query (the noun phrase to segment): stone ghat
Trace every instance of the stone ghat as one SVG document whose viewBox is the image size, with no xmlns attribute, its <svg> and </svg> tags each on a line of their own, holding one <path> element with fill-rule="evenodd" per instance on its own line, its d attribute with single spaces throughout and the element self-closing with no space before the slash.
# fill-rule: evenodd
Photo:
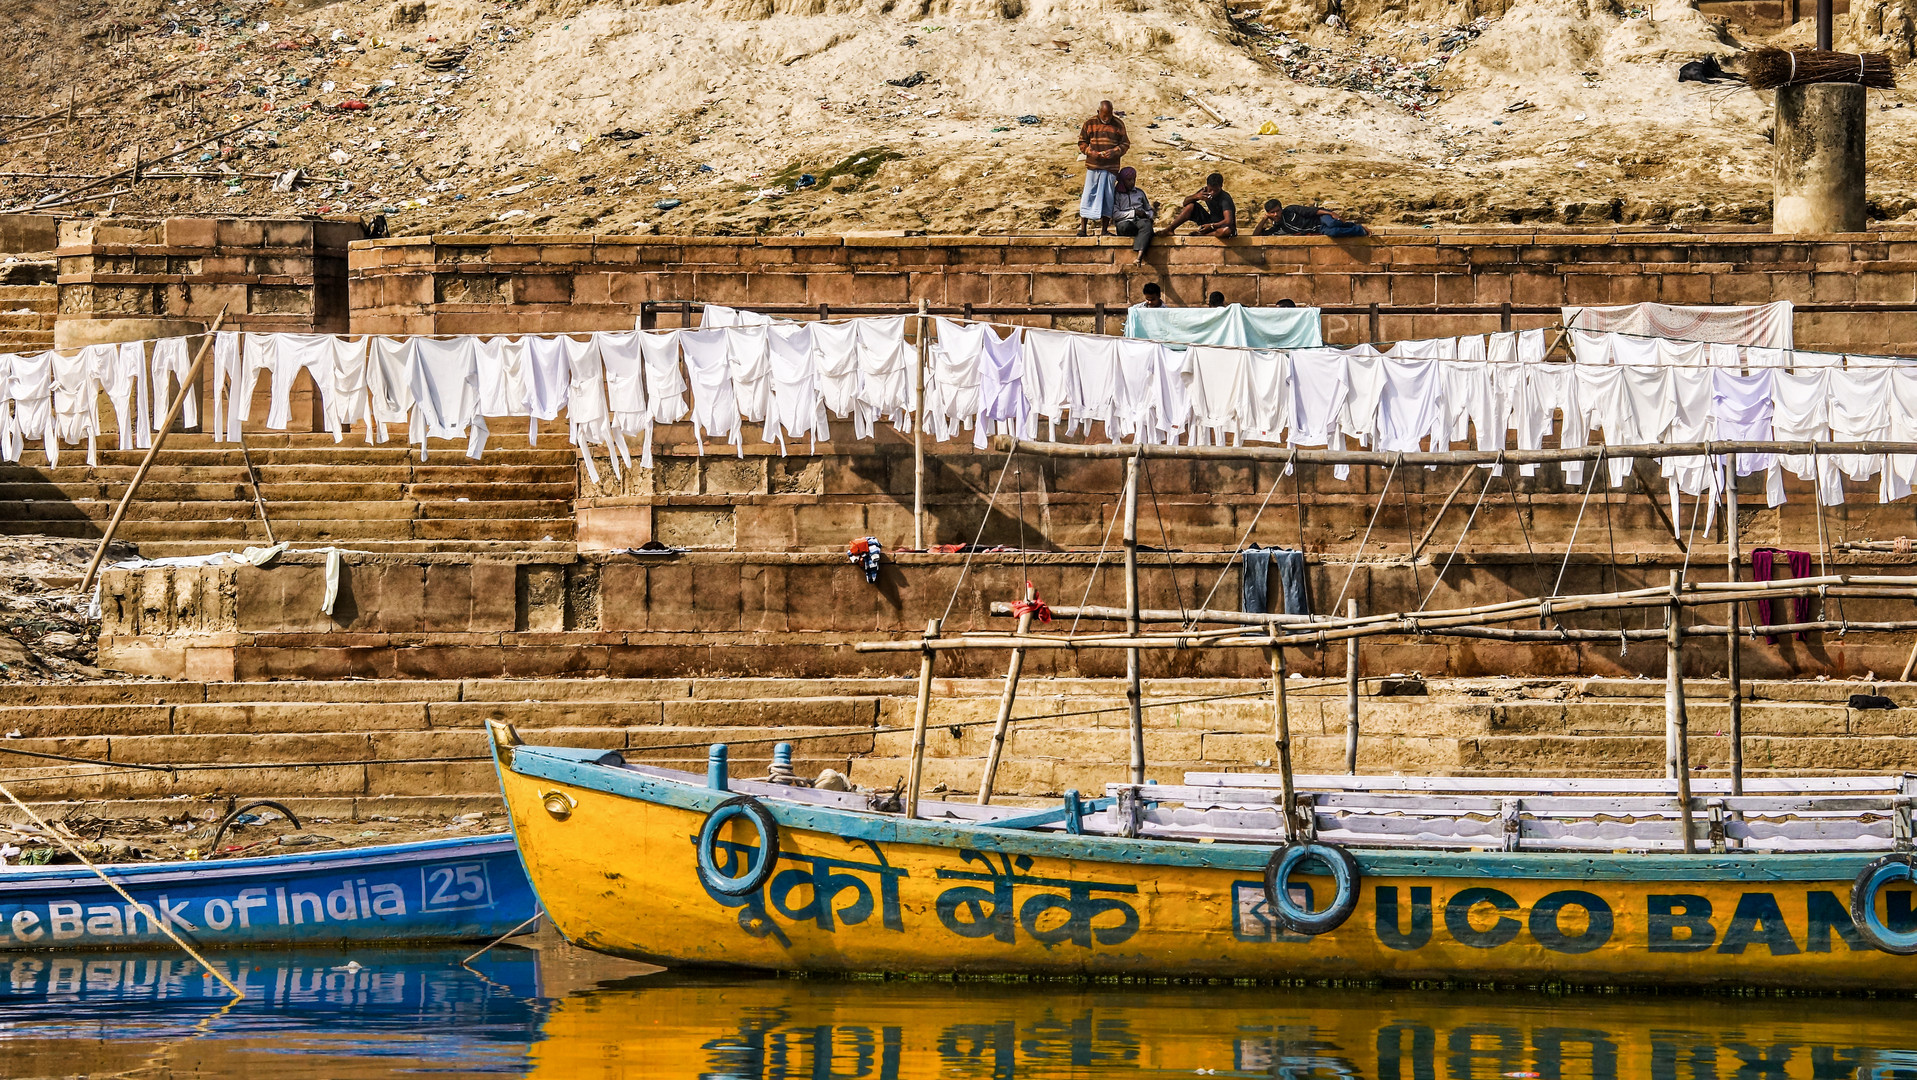
<svg viewBox="0 0 1917 1080">
<path fill-rule="evenodd" d="M 488 719 L 511 721 L 528 742 L 618 749 L 632 761 L 702 772 L 709 743 L 727 742 L 735 777 L 764 776 L 774 742 L 792 741 L 801 774 L 834 767 L 865 787 L 889 787 L 905 773 L 913 712 L 917 685 L 913 679 L 676 678 L 244 683 L 162 682 L 12 686 L 0 714 L 0 782 L 56 816 L 170 819 L 223 814 L 233 800 L 267 796 L 321 817 L 427 816 L 497 809 L 497 788 L 483 727 Z M 1663 686 L 1657 679 L 1364 680 L 1361 771 L 1492 776 L 1659 776 L 1663 760 Z M 1756 680 L 1747 684 L 1745 761 L 1749 775 L 1891 773 L 1917 769 L 1917 684 Z M 1013 726 L 997 788 L 1010 799 L 1054 798 L 1068 788 L 1090 793 L 1125 776 L 1129 752 L 1123 680 L 1037 677 L 1024 682 L 1015 716 L 1036 718 Z M 1148 776 L 1177 783 L 1186 771 L 1268 771 L 1273 752 L 1268 684 L 1256 680 L 1152 678 L 1144 686 Z M 975 792 L 1001 685 L 997 679 L 937 679 L 934 686 L 926 787 L 960 793 Z M 1293 678 L 1291 717 L 1301 772 L 1342 772 L 1346 708 L 1344 682 Z M 1723 681 L 1689 682 L 1693 763 L 1722 776 L 1727 756 Z M 1845 705 L 1853 692 L 1888 695 L 1900 708 L 1856 711 Z M 81 758 L 101 765 L 58 764 L 5 753 L 8 749 Z"/>
<path fill-rule="evenodd" d="M 390 679 L 730 676 L 822 679 L 911 675 L 919 662 L 913 653 L 857 653 L 859 641 L 919 636 L 929 619 L 943 619 L 946 633 L 1011 629 L 1012 619 L 990 615 L 991 602 L 1018 599 L 1027 580 L 1054 604 L 1122 605 L 1123 581 L 1115 553 L 987 554 L 903 554 L 886 561 L 875 584 L 841 554 L 700 552 L 653 556 L 617 553 L 431 554 L 347 552 L 334 612 L 323 614 L 324 554 L 291 552 L 274 565 L 116 569 L 103 574 L 100 664 L 124 672 L 209 681 L 339 678 Z M 1434 593 L 1434 578 L 1450 553 L 1430 550 L 1416 562 L 1383 552 L 1356 563 L 1344 556 L 1312 557 L 1309 574 L 1316 609 L 1330 609 L 1342 593 L 1373 613 L 1447 608 L 1488 604 L 1546 591 L 1562 570 L 1561 595 L 1663 586 L 1684 556 L 1595 552 L 1587 540 L 1572 559 L 1507 550 L 1459 553 Z M 1416 672 L 1433 677 L 1500 675 L 1663 677 L 1664 652 L 1656 642 L 1542 644 L 1402 635 L 1369 639 L 1361 648 L 1361 671 L 1371 675 Z M 1901 672 L 1910 635 L 1824 633 L 1742 646 L 1746 677 L 1875 677 Z M 1237 608 L 1238 574 L 1227 552 L 1143 555 L 1140 598 L 1144 607 L 1183 610 L 1212 594 L 1214 607 Z M 1258 649 L 1148 651 L 1144 671 L 1151 678 L 1258 678 L 1266 668 Z M 1120 650 L 1035 650 L 1026 667 L 1033 675 L 1104 677 L 1123 673 Z M 1831 601 L 1828 617 L 1862 622 L 1910 619 L 1909 600 Z M 940 675 L 989 679 L 1004 669 L 1004 651 L 943 653 Z M 1598 630 L 1661 627 L 1661 611 L 1561 615 L 1566 626 Z M 1725 659 L 1723 639 L 1693 638 L 1685 650 L 1690 675 L 1722 675 Z M 1912 555 L 1844 556 L 1831 569 L 1851 573 L 1910 572 Z M 1344 648 L 1295 650 L 1293 669 L 1309 674 L 1344 672 Z M 1689 573 L 1697 580 L 1721 579 L 1723 566 L 1700 544 Z"/>
<path fill-rule="evenodd" d="M 1798 304 L 1917 303 L 1917 233 L 1892 231 L 1788 237 L 1752 232 L 1551 231 L 1514 229 L 1452 234 L 1383 232 L 1368 238 L 1244 237 L 1225 242 L 1176 237 L 1155 243 L 1146 266 L 1132 268 L 1128 239 L 1057 236 L 674 237 L 441 235 L 355 242 L 348 256 L 353 331 L 389 333 L 520 333 L 632 328 L 644 302 L 707 301 L 732 305 L 912 305 L 923 299 L 935 306 L 1108 305 L 1117 319 L 1147 281 L 1159 282 L 1173 305 L 1201 305 L 1214 289 L 1234 303 L 1386 307 L 1375 335 L 1363 312 L 1327 315 L 1326 339 L 1337 344 L 1483 333 L 1500 329 L 1499 304 L 1552 311 L 1515 315 L 1512 328 L 1556 325 L 1561 306 L 1634 303 L 1746 304 L 1788 300 Z M 1802 312 L 1795 328 L 1799 348 L 1862 352 L 1909 352 L 1917 340 L 1917 310 L 1891 312 Z M 1390 307 L 1489 307 L 1477 314 L 1392 314 Z M 1005 320 L 1046 325 L 1060 321 L 1043 315 Z M 1070 327 L 1090 330 L 1090 318 L 1077 318 Z M 669 311 L 657 325 L 678 325 Z"/>
</svg>

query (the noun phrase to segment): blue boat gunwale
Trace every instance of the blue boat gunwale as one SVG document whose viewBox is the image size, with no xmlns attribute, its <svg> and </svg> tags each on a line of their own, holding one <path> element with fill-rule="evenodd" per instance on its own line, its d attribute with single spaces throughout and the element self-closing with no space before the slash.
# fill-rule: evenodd
<svg viewBox="0 0 1917 1080">
<path fill-rule="evenodd" d="M 1669 882 L 1686 881 L 1852 881 L 1863 866 L 1883 852 L 1750 852 L 1727 854 L 1401 851 L 1349 847 L 1366 876 L 1442 876 L 1463 878 Z M 780 826 L 865 841 L 980 850 L 986 852 L 1125 864 L 1233 870 L 1261 876 L 1273 847 L 1230 842 L 1200 843 L 1190 841 L 1024 832 L 983 824 L 955 823 L 797 804 L 761 797 Z M 603 763 L 607 750 L 521 745 L 499 747 L 499 765 L 518 774 L 704 814 L 737 793 L 706 787 L 703 776 L 686 772 L 684 781 L 664 779 Z"/>
<path fill-rule="evenodd" d="M 435 861 L 447 852 L 489 857 L 516 854 L 516 840 L 510 832 L 474 837 L 456 837 L 225 860 L 179 860 L 162 862 L 98 864 L 100 870 L 122 884 L 148 885 L 218 876 L 254 877 L 324 871 L 328 868 L 345 864 L 362 865 L 372 863 L 394 864 Z M 0 869 L 0 894 L 90 885 L 101 888 L 100 877 L 83 866 L 62 864 L 41 866 L 8 866 Z"/>
</svg>

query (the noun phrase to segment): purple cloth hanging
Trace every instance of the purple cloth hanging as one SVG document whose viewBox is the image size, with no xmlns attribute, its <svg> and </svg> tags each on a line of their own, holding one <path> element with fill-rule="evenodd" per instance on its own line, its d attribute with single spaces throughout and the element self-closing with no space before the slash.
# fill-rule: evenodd
<svg viewBox="0 0 1917 1080">
<path fill-rule="evenodd" d="M 1753 579 L 1757 581 L 1773 581 L 1778 555 L 1783 557 L 1786 579 L 1811 577 L 1812 557 L 1808 552 L 1784 549 L 1757 548 L 1752 551 Z M 1791 621 L 1798 623 L 1810 621 L 1813 604 L 1811 596 L 1793 597 Z M 1756 601 L 1758 625 L 1775 625 L 1775 602 L 1768 598 Z M 1776 644 L 1776 636 L 1766 635 L 1767 642 Z M 1801 631 L 1795 635 L 1800 641 L 1805 636 Z"/>
</svg>

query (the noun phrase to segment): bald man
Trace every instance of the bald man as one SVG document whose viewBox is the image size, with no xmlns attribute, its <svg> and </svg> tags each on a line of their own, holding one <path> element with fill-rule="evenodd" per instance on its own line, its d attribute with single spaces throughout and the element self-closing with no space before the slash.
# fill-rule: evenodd
<svg viewBox="0 0 1917 1080">
<path fill-rule="evenodd" d="M 1101 101 L 1096 115 L 1082 125 L 1078 146 L 1086 161 L 1087 172 L 1082 193 L 1077 236 L 1086 236 L 1089 221 L 1099 220 L 1101 236 L 1109 234 L 1114 204 L 1117 175 L 1123 156 L 1130 146 L 1125 127 L 1114 111 L 1112 101 Z"/>
</svg>

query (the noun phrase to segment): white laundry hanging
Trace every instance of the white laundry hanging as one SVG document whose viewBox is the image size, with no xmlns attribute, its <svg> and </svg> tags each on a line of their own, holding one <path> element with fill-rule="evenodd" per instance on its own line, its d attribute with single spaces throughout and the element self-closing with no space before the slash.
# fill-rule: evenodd
<svg viewBox="0 0 1917 1080">
<path fill-rule="evenodd" d="M 935 320 L 937 339 L 930 349 L 926 385 L 925 421 L 929 432 L 939 441 L 953 440 L 961 430 L 973 427 L 977 421 L 980 395 L 980 365 L 983 355 L 984 338 L 990 331 L 982 324 L 960 324 L 941 318 Z"/>
<path fill-rule="evenodd" d="M 1023 386 L 1024 362 L 1021 333 L 1016 329 L 1003 339 L 989 327 L 983 338 L 979 370 L 979 417 L 975 428 L 974 445 L 984 449 L 989 433 L 1003 433 L 1019 437 L 1027 434 L 1031 412 Z"/>
<path fill-rule="evenodd" d="M 51 365 L 53 427 L 57 437 L 46 444 L 49 465 L 57 465 L 58 442 L 86 445 L 86 459 L 88 466 L 98 466 L 97 437 L 99 432 L 96 387 L 91 356 L 84 350 L 68 356 L 57 352 L 50 353 Z"/>
<path fill-rule="evenodd" d="M 526 337 L 495 336 L 476 341 L 475 356 L 478 373 L 481 414 L 490 417 L 529 417 L 526 385 L 528 360 Z"/>
<path fill-rule="evenodd" d="M 905 338 L 906 316 L 867 318 L 856 320 L 860 377 L 859 400 L 874 421 L 887 420 L 902 432 L 911 433 L 913 412 L 917 405 L 913 376 L 917 351 Z"/>
<path fill-rule="evenodd" d="M 1389 358 L 1403 360 L 1436 359 L 1456 359 L 1458 355 L 1458 343 L 1456 338 L 1438 338 L 1394 342 L 1384 355 Z"/>
<path fill-rule="evenodd" d="M 264 424 L 270 430 L 287 430 L 291 422 L 291 392 L 301 372 L 308 373 L 320 398 L 320 411 L 336 440 L 342 435 L 336 418 L 341 414 L 335 394 L 334 378 L 338 364 L 338 337 L 328 334 L 286 334 L 258 335 L 264 342 L 261 354 L 264 366 L 255 366 L 251 358 L 255 335 L 248 334 L 249 385 L 260 369 L 270 375 L 269 408 Z"/>
<path fill-rule="evenodd" d="M 1341 350 L 1347 358 L 1347 373 L 1350 387 L 1347 395 L 1345 412 L 1340 425 L 1344 434 L 1356 440 L 1360 446 L 1371 447 L 1377 434 L 1378 406 L 1383 387 L 1383 354 L 1369 345 Z"/>
<path fill-rule="evenodd" d="M 1581 447 L 1587 444 L 1577 400 L 1575 370 L 1572 366 L 1525 361 L 1511 372 L 1511 388 L 1506 399 L 1513 447 L 1522 450 L 1539 450 L 1555 428 L 1555 415 L 1561 407 L 1565 418 L 1563 448 Z M 1568 482 L 1574 484 L 1582 481 L 1581 463 L 1566 463 L 1564 469 Z M 1526 463 L 1518 467 L 1519 476 L 1536 475 L 1537 465 Z M 1521 334 L 1518 347 L 1524 348 Z M 1566 400 L 1567 386 L 1571 397 Z"/>
<path fill-rule="evenodd" d="M 1669 369 L 1657 366 L 1623 366 L 1593 367 L 1580 365 L 1576 370 L 1585 429 L 1602 431 L 1607 446 L 1640 445 L 1660 441 L 1675 417 L 1676 408 Z M 1632 459 L 1607 458 L 1611 488 L 1621 487 L 1635 465 Z"/>
<path fill-rule="evenodd" d="M 175 386 L 186 391 L 182 401 L 181 417 L 185 426 L 192 427 L 199 423 L 198 395 L 185 385 L 191 368 L 192 359 L 188 339 L 181 336 L 154 340 L 150 363 L 153 412 L 153 430 L 157 432 L 162 425 L 176 393 Z"/>
<path fill-rule="evenodd" d="M 1825 443 L 1830 441 L 1829 367 L 1811 367 L 1798 370 L 1773 370 L 1773 430 L 1776 441 Z M 1778 454 L 1772 472 L 1788 471 L 1802 480 L 1815 480 L 1818 498 L 1826 505 L 1841 503 L 1843 498 L 1841 478 L 1832 454 Z"/>
<path fill-rule="evenodd" d="M 114 346 L 100 346 L 101 352 L 95 354 L 95 377 L 114 410 L 119 449 L 150 447 L 152 434 L 145 341 L 127 341 Z"/>
<path fill-rule="evenodd" d="M 691 397 L 690 413 L 694 438 L 701 455 L 705 453 L 704 440 L 707 436 L 724 440 L 740 448 L 740 423 L 728 358 L 728 335 L 726 329 L 680 331 L 679 341 L 686 366 Z M 743 458 L 742 447 L 737 452 Z"/>
<path fill-rule="evenodd" d="M 1459 360 L 1444 364 L 1444 391 L 1449 418 L 1448 435 L 1451 442 L 1466 442 L 1475 437 L 1475 448 L 1486 451 L 1502 450 L 1505 446 L 1509 408 L 1495 384 L 1489 362 Z"/>
<path fill-rule="evenodd" d="M 1115 439 L 1110 430 L 1117 403 L 1118 338 L 1098 336 L 1076 336 L 1072 347 L 1068 352 L 1068 409 L 1071 419 L 1071 432 L 1087 433 L 1094 422 L 1106 425 L 1108 438 Z"/>
<path fill-rule="evenodd" d="M 368 386 L 370 371 L 370 338 L 362 337 L 356 340 L 341 335 L 334 339 L 329 395 L 323 398 L 325 422 L 337 441 L 342 441 L 344 431 L 363 421 L 366 426 L 366 443 L 374 443 L 375 422 Z"/>
<path fill-rule="evenodd" d="M 817 439 L 830 437 L 828 416 L 818 387 L 811 324 L 785 322 L 772 324 L 766 328 L 768 347 L 770 403 L 766 418 L 765 436 L 768 443 L 777 440 L 784 454 L 786 437 L 808 440 L 808 453 L 816 450 Z"/>
<path fill-rule="evenodd" d="M 417 339 L 378 336 L 367 338 L 367 365 L 366 386 L 368 401 L 368 417 L 374 442 L 387 442 L 389 425 L 408 425 L 414 402 L 413 373 Z"/>
<path fill-rule="evenodd" d="M 420 338 L 414 340 L 411 387 L 414 405 L 409 429 L 409 442 L 419 448 L 422 462 L 427 458 L 429 438 L 467 439 L 466 457 L 479 460 L 489 433 L 484 417 L 478 414 L 479 387 L 474 341 L 470 336 L 445 340 Z"/>
<path fill-rule="evenodd" d="M 58 438 L 52 401 L 53 383 L 52 367 L 55 354 L 49 350 L 34 354 L 12 356 L 6 374 L 6 398 L 11 410 L 10 435 L 11 445 L 6 460 L 18 461 L 24 453 L 24 441 L 41 438 L 49 466 L 57 464 Z"/>
<path fill-rule="evenodd" d="M 1673 417 L 1664 438 L 1668 441 L 1680 443 L 1708 441 L 1714 437 L 1712 410 L 1715 391 L 1714 371 L 1706 366 L 1669 367 L 1669 382 L 1673 392 Z M 1672 524 L 1680 528 L 1686 527 L 1680 511 L 1680 494 L 1701 498 L 1708 496 L 1702 528 L 1708 534 L 1715 524 L 1716 498 L 1722 488 L 1720 469 L 1714 460 L 1701 454 L 1660 459 L 1660 469 L 1667 482 Z"/>
<path fill-rule="evenodd" d="M 1107 426 L 1114 440 L 1129 438 L 1140 443 L 1162 444 L 1171 437 L 1165 426 L 1165 418 L 1171 409 L 1165 395 L 1165 382 L 1161 368 L 1165 361 L 1165 350 L 1160 343 L 1137 339 L 1118 339 L 1114 403 L 1112 417 Z"/>
<path fill-rule="evenodd" d="M 1614 335 L 1603 332 L 1573 329 L 1567 334 L 1575 364 L 1608 365 L 1612 363 L 1611 350 Z"/>
<path fill-rule="evenodd" d="M 1035 329 L 1024 332 L 1022 382 L 1029 404 L 1027 437 L 1033 437 L 1036 418 L 1046 417 L 1054 436 L 1058 421 L 1067 415 L 1071 397 L 1072 348 L 1078 335 Z"/>
<path fill-rule="evenodd" d="M 651 468 L 652 458 L 650 410 L 645 395 L 644 363 L 639 331 L 600 332 L 594 335 L 596 350 L 603 369 L 604 389 L 608 411 L 608 440 L 615 448 L 615 458 L 631 462 L 626 440 L 634 435 L 641 439 L 641 466 Z"/>
<path fill-rule="evenodd" d="M 1432 451 L 1449 448 L 1448 408 L 1444 393 L 1443 360 L 1401 360 L 1388 357 L 1381 362 L 1382 387 L 1378 398 L 1376 448 L 1388 452 L 1412 452 L 1423 450 L 1427 440 Z"/>
<path fill-rule="evenodd" d="M 857 321 L 837 322 L 820 321 L 811 324 L 817 384 L 822 401 L 831 416 L 852 420 L 856 439 L 871 438 L 873 414 L 861 401 L 862 383 Z"/>
<path fill-rule="evenodd" d="M 615 476 L 622 475 L 621 462 L 631 463 L 623 441 L 613 438 L 604 367 L 596 336 L 588 336 L 584 341 L 563 334 L 558 340 L 565 352 L 569 376 L 566 400 L 570 441 L 579 448 L 590 480 L 597 483 L 597 471 L 591 447 L 596 444 L 605 446 Z"/>
<path fill-rule="evenodd" d="M 243 380 L 243 363 L 240 333 L 236 331 L 219 331 L 214 333 L 214 344 L 208 375 L 208 383 L 211 388 L 211 408 L 215 442 L 237 441 L 240 432 L 233 418 Z"/>
<path fill-rule="evenodd" d="M 1917 442 L 1917 367 L 1899 366 L 1889 370 L 1890 424 L 1888 437 L 1890 441 Z M 1880 492 L 1880 501 L 1890 501 L 1908 497 L 1917 487 L 1917 455 L 1894 455 L 1887 456 Z"/>
<path fill-rule="evenodd" d="M 745 420 L 752 423 L 764 423 L 771 408 L 771 374 L 767 324 L 735 325 L 726 328 L 730 374 L 733 381 L 735 401 Z"/>
<path fill-rule="evenodd" d="M 678 330 L 642 332 L 639 337 L 645 374 L 645 391 L 650 411 L 650 420 L 654 425 L 676 423 L 687 416 L 687 384 L 681 372 Z"/>
<path fill-rule="evenodd" d="M 1746 375 L 1734 369 L 1712 369 L 1712 420 L 1717 438 L 1726 441 L 1772 441 L 1774 437 L 1774 372 L 1765 368 Z M 1745 453 L 1736 455 L 1738 477 L 1763 472 L 1767 477 L 1767 505 L 1774 507 L 1785 501 L 1781 475 L 1774 468 L 1774 455 Z"/>
<path fill-rule="evenodd" d="M 1274 350 L 1252 350 L 1245 356 L 1245 396 L 1240 408 L 1241 440 L 1257 440 L 1265 442 L 1280 442 L 1291 421 L 1290 366 L 1287 353 Z"/>
<path fill-rule="evenodd" d="M 525 339 L 526 355 L 525 378 L 525 407 L 529 420 L 529 442 L 536 447 L 539 422 L 555 420 L 565 406 L 570 390 L 571 377 L 567 349 L 561 336 L 530 336 Z"/>
<path fill-rule="evenodd" d="M 1829 371 L 1829 421 L 1834 439 L 1839 442 L 1886 441 L 1891 425 L 1892 396 L 1891 367 L 1837 369 Z M 1863 481 L 1876 476 L 1886 466 L 1883 454 L 1832 454 L 1833 465 L 1850 480 Z M 1842 489 L 1839 484 L 1836 491 L 1841 499 Z"/>
<path fill-rule="evenodd" d="M 1349 405 L 1351 359 L 1337 348 L 1295 349 L 1289 355 L 1291 372 L 1287 387 L 1290 395 L 1287 445 L 1294 447 L 1312 447 L 1343 448 L 1342 424 Z M 1349 465 L 1339 464 L 1334 467 L 1334 473 L 1340 481 L 1349 477 Z"/>
<path fill-rule="evenodd" d="M 1195 443 L 1201 437 L 1209 444 L 1222 444 L 1240 437 L 1242 412 L 1246 401 L 1249 351 L 1244 349 L 1193 345 L 1187 348 L 1180 366 L 1188 388 L 1191 413 L 1190 429 Z M 1035 334 L 1028 332 L 1028 342 Z"/>
</svg>

